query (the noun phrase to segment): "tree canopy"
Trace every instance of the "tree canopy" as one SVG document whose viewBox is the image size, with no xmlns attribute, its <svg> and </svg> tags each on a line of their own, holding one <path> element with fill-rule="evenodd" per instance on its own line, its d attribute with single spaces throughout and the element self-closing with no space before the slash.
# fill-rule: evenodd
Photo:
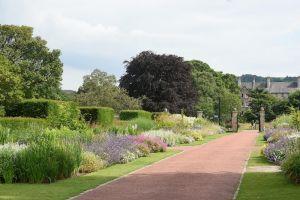
<svg viewBox="0 0 300 200">
<path fill-rule="evenodd" d="M 198 100 L 196 106 L 197 109 L 203 111 L 204 115 L 210 118 L 213 118 L 213 116 L 218 115 L 218 105 L 220 99 L 221 105 L 221 120 L 226 121 L 231 116 L 231 112 L 235 109 L 240 110 L 241 107 L 240 90 L 237 83 L 237 79 L 234 75 L 230 74 L 224 74 L 221 72 L 217 72 L 212 69 L 209 65 L 201 61 L 197 60 L 192 60 L 187 63 L 192 66 L 192 72 L 194 84 L 196 88 L 198 96 Z"/>
<path fill-rule="evenodd" d="M 288 100 L 291 106 L 293 106 L 295 108 L 300 109 L 300 90 L 298 90 L 294 92 L 289 95 Z"/>
<path fill-rule="evenodd" d="M 251 101 L 250 103 L 250 107 L 254 115 L 255 114 L 257 116 L 257 120 L 258 118 L 259 112 L 262 106 L 265 110 L 265 115 L 266 121 L 270 121 L 276 118 L 276 114 L 274 112 L 274 106 L 278 99 L 266 91 L 262 89 L 255 89 L 250 92 Z"/>
<path fill-rule="evenodd" d="M 18 71 L 17 70 L 8 59 L 1 55 L 0 56 L 0 105 L 7 105 L 7 104 L 16 102 L 22 99 L 23 95 L 23 93 L 21 89 L 21 79 L 18 75 Z"/>
<path fill-rule="evenodd" d="M 194 108 L 197 98 L 197 94 L 194 86 L 192 80 L 191 72 L 192 68 L 188 63 L 184 62 L 183 58 L 173 55 L 161 54 L 163 55 L 156 54 L 150 51 L 144 51 L 129 61 L 125 61 L 126 73 L 120 78 L 120 86 L 128 91 L 129 95 L 136 98 L 144 97 L 143 100 L 143 109 L 150 111 L 162 111 L 165 107 L 172 113 L 180 113 L 181 109 L 184 109 L 187 114 L 194 114 L 195 110 Z"/>
<path fill-rule="evenodd" d="M 0 25 L 0 54 L 6 57 L 13 65 L 13 67 L 18 67 L 22 82 L 22 88 L 25 98 L 50 98 L 55 99 L 59 98 L 61 79 L 63 70 L 62 67 L 62 63 L 59 58 L 60 54 L 60 50 L 51 50 L 46 46 L 47 42 L 39 37 L 33 37 L 33 28 L 25 26 L 4 25 Z"/>
<path fill-rule="evenodd" d="M 140 100 L 128 96 L 127 91 L 118 87 L 116 79 L 114 75 L 109 75 L 105 72 L 99 71 L 101 70 L 96 69 L 89 75 L 84 76 L 83 85 L 79 88 L 75 99 L 80 105 L 85 106 L 98 106 L 111 107 L 118 111 L 125 109 L 140 109 Z"/>
</svg>

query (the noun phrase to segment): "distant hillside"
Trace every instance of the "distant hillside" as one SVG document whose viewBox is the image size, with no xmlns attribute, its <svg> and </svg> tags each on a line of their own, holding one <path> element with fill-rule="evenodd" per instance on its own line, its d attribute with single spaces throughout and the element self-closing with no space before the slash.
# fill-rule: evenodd
<svg viewBox="0 0 300 200">
<path fill-rule="evenodd" d="M 241 76 L 242 82 L 252 82 L 254 77 L 255 77 L 256 82 L 266 82 L 267 77 L 264 77 L 250 74 L 246 74 Z M 288 77 L 270 77 L 273 82 L 292 82 L 297 80 L 297 77 L 292 77 L 286 76 Z"/>
</svg>

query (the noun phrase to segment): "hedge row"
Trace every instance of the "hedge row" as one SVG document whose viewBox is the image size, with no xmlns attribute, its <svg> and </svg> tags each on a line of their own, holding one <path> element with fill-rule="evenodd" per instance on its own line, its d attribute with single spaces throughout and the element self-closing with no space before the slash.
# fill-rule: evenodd
<svg viewBox="0 0 300 200">
<path fill-rule="evenodd" d="M 41 99 L 37 100 L 33 99 L 31 100 L 26 100 L 14 105 L 5 108 L 6 116 L 11 117 L 20 117 L 39 118 L 43 118 L 47 119 L 52 127 L 57 127 L 66 126 L 72 129 L 74 129 L 80 126 L 79 118 L 80 114 L 80 110 L 79 109 L 74 102 L 47 100 Z"/>
<path fill-rule="evenodd" d="M 1 117 L 0 120 L 0 126 L 5 127 L 12 129 L 25 129 L 33 127 L 38 127 L 45 128 L 49 126 L 49 124 L 47 120 L 45 119 L 33 118 L 15 117 Z"/>
<path fill-rule="evenodd" d="M 113 109 L 112 108 L 104 107 L 80 107 L 80 110 L 81 114 L 85 120 L 87 122 L 91 124 L 100 124 L 105 126 L 107 125 L 111 125 L 113 122 L 114 117 L 115 113 Z"/>
<path fill-rule="evenodd" d="M 152 118 L 152 114 L 153 113 L 142 110 L 123 110 L 120 112 L 120 116 L 119 116 L 121 120 L 130 120 L 136 118 L 143 118 L 150 119 Z"/>
</svg>

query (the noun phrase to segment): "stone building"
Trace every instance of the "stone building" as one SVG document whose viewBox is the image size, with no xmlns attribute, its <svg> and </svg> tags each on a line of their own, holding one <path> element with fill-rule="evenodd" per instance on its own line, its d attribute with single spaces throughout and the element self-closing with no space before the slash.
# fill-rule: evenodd
<svg viewBox="0 0 300 200">
<path fill-rule="evenodd" d="M 273 95 L 279 98 L 287 98 L 289 94 L 297 90 L 300 90 L 300 75 L 295 82 L 273 82 L 272 83 L 271 78 L 267 78 L 267 82 L 256 82 L 254 77 L 253 82 L 243 82 L 241 81 L 241 77 L 239 77 L 238 82 L 239 87 L 240 85 L 243 103 L 243 107 L 246 108 L 248 107 L 251 100 L 249 96 L 250 91 L 257 88 L 266 90 L 267 91 Z"/>
</svg>

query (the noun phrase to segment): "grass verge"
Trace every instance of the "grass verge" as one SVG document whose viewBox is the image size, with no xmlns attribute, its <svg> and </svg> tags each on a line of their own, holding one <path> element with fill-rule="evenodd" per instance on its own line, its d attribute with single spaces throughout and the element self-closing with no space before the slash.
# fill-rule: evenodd
<svg viewBox="0 0 300 200">
<path fill-rule="evenodd" d="M 112 180 L 120 177 L 136 170 L 173 155 L 181 151 L 175 150 L 169 150 L 166 152 L 152 154 L 148 157 L 143 157 L 126 164 L 117 164 L 107 168 L 83 176 L 75 177 L 49 184 L 0 184 L 0 199 L 27 200 L 51 200 L 60 200 L 69 198 L 77 195 L 84 191 L 94 188 L 100 185 Z"/>
<path fill-rule="evenodd" d="M 252 200 L 256 199 L 263 200 L 293 200 L 300 199 L 300 186 L 292 183 L 280 172 L 248 172 L 246 171 L 243 178 L 237 198 L 237 200 Z M 272 164 L 268 162 L 266 158 L 260 154 L 260 149 L 265 143 L 263 140 L 263 134 L 260 134 L 258 138 L 256 143 L 257 147 L 251 154 L 247 167 L 260 166 L 271 166 Z"/>
</svg>

